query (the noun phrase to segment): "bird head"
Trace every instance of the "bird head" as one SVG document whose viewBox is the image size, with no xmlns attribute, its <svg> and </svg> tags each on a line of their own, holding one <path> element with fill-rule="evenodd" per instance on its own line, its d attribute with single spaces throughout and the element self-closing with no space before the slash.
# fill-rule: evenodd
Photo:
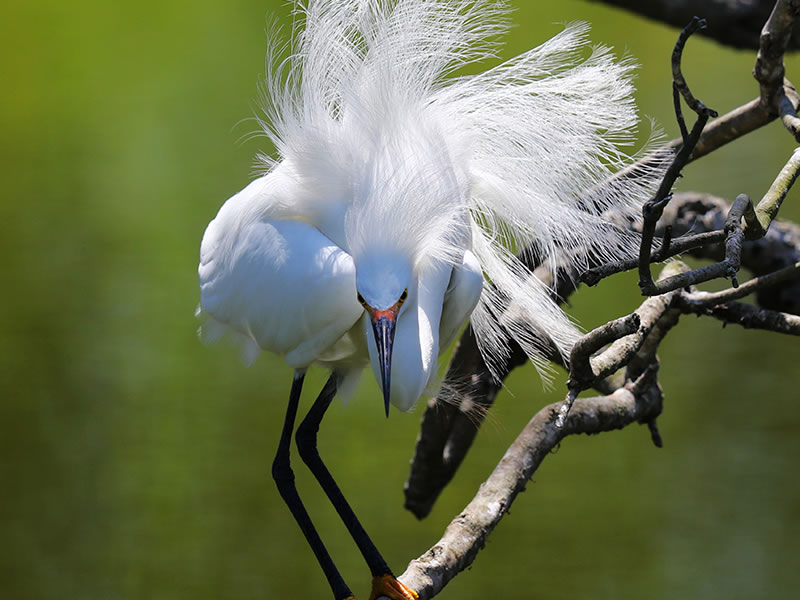
<svg viewBox="0 0 800 600">
<path fill-rule="evenodd" d="M 390 398 L 392 350 L 398 316 L 408 296 L 408 289 L 411 276 L 411 267 L 395 254 L 391 255 L 374 254 L 356 266 L 356 278 L 357 298 L 370 320 L 376 344 L 386 414 L 388 418 Z"/>
</svg>

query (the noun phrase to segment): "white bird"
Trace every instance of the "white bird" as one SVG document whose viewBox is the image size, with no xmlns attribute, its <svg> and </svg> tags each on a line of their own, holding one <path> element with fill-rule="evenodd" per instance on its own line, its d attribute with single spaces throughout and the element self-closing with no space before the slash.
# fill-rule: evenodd
<svg viewBox="0 0 800 600">
<path fill-rule="evenodd" d="M 260 349 L 282 355 L 295 372 L 287 416 L 273 470 L 278 487 L 317 556 L 337 600 L 352 597 L 315 530 L 295 490 L 289 460 L 289 446 L 305 370 L 313 363 L 331 369 L 331 378 L 297 432 L 300 454 L 322 485 L 362 551 L 374 577 L 371 599 L 384 595 L 394 599 L 417 597 L 396 580 L 355 517 L 316 451 L 317 428 L 334 395 L 351 393 L 364 367 L 370 365 L 381 386 L 387 417 L 390 402 L 403 411 L 410 409 L 435 380 L 438 358 L 468 317 L 490 367 L 504 360 L 509 338 L 514 338 L 539 367 L 543 361 L 530 331 L 499 319 L 507 305 L 546 332 L 565 354 L 578 334 L 574 326 L 551 299 L 546 288 L 514 256 L 512 249 L 535 245 L 542 257 L 570 256 L 578 266 L 593 252 L 611 258 L 623 251 L 626 242 L 602 217 L 608 208 L 634 219 L 659 171 L 609 184 L 600 184 L 630 160 L 621 147 L 632 142 L 638 118 L 632 98 L 631 61 L 616 61 L 606 47 L 587 48 L 587 26 L 572 25 L 542 45 L 477 75 L 453 75 L 461 66 L 493 58 L 496 37 L 508 28 L 505 2 L 483 0 L 310 0 L 296 5 L 298 20 L 288 58 L 280 60 L 281 47 L 272 41 L 263 125 L 278 154 L 264 160 L 265 174 L 228 200 L 204 233 L 199 270 L 204 335 L 212 340 L 227 332 L 241 339 L 251 360 Z"/>
</svg>

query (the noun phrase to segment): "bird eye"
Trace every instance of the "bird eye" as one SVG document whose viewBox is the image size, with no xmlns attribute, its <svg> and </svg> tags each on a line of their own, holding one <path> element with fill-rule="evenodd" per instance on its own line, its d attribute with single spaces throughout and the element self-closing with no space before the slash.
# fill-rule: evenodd
<svg viewBox="0 0 800 600">
<path fill-rule="evenodd" d="M 408 295 L 408 291 L 406 288 L 403 293 L 401 295 L 399 299 L 399 304 L 401 304 L 407 299 Z"/>
<path fill-rule="evenodd" d="M 366 308 L 367 305 L 366 302 L 363 297 L 360 293 L 357 293 L 357 297 L 358 301 L 362 306 Z"/>
</svg>

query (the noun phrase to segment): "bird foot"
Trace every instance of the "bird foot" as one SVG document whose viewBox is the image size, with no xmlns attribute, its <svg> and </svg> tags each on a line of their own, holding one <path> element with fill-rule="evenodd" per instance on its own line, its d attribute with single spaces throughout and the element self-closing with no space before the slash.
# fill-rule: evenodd
<svg viewBox="0 0 800 600">
<path fill-rule="evenodd" d="M 392 600 L 418 600 L 419 596 L 416 592 L 406 586 L 391 575 L 385 575 L 374 577 L 372 581 L 372 591 L 369 600 L 376 600 L 381 597 L 386 597 Z"/>
</svg>

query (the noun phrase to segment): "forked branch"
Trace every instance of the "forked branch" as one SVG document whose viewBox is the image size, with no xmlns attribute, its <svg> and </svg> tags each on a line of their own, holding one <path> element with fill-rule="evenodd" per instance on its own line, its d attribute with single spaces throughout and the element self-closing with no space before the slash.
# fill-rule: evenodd
<svg viewBox="0 0 800 600">
<path fill-rule="evenodd" d="M 654 197 L 647 201 L 642 208 L 643 221 L 639 257 L 639 285 L 644 295 L 653 295 L 660 293 L 655 286 L 650 269 L 653 239 L 658 222 L 671 197 L 671 190 L 682 170 L 689 161 L 702 132 L 709 118 L 717 116 L 717 112 L 707 107 L 692 94 L 681 71 L 681 61 L 685 43 L 693 33 L 706 26 L 705 20 L 694 17 L 689 25 L 685 27 L 679 36 L 672 55 L 673 95 L 676 118 L 681 131 L 683 143 L 666 172 Z M 681 96 L 697 116 L 691 132 L 687 131 L 682 113 L 680 101 Z M 668 249 L 665 245 L 661 251 L 663 255 Z"/>
<path fill-rule="evenodd" d="M 587 386 L 610 370 L 626 364 L 637 363 L 641 368 L 628 370 L 637 376 L 607 395 L 590 398 L 579 398 L 561 426 L 555 422 L 562 407 L 556 403 L 541 409 L 526 426 L 471 502 L 449 525 L 440 541 L 419 558 L 411 562 L 400 580 L 419 593 L 422 600 L 433 597 L 459 572 L 470 565 L 484 545 L 486 538 L 507 512 L 516 497 L 550 451 L 568 435 L 579 433 L 596 433 L 622 428 L 634 422 L 653 423 L 661 410 L 662 396 L 656 377 L 658 366 L 654 350 L 676 321 L 669 301 L 663 297 L 647 299 L 635 313 L 590 332 L 583 337 L 573 355 L 577 367 L 573 378 Z M 606 342 L 611 345 L 596 357 L 590 356 Z M 676 263 L 666 268 L 667 272 L 684 267 Z M 654 338 L 651 345 L 644 343 L 649 334 Z"/>
<path fill-rule="evenodd" d="M 426 600 L 438 594 L 451 579 L 471 564 L 484 545 L 487 537 L 509 510 L 516 496 L 520 493 L 541 463 L 566 436 L 581 433 L 595 433 L 623 428 L 632 423 L 652 420 L 661 411 L 661 394 L 656 381 L 656 370 L 652 369 L 630 385 L 619 389 L 611 395 L 578 399 L 564 426 L 556 427 L 554 421 L 558 405 L 554 404 L 541 409 L 531 420 L 510 447 L 500 462 L 473 499 L 461 513 L 453 519 L 438 542 L 422 556 L 412 561 L 399 579 L 405 584 L 418 592 L 421 600 Z"/>
</svg>

